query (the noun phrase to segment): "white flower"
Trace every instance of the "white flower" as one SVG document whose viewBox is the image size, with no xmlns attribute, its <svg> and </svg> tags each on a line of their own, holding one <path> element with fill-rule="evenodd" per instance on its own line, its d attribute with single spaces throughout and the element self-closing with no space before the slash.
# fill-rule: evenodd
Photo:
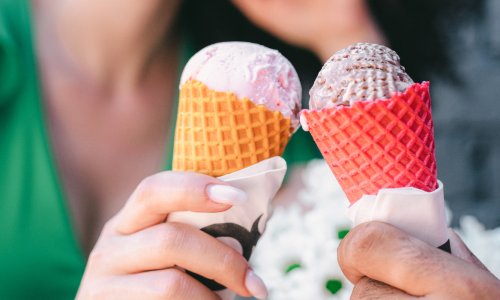
<svg viewBox="0 0 500 300">
<path fill-rule="evenodd" d="M 343 299 L 349 299 L 353 286 L 341 272 L 337 259 L 337 248 L 340 242 L 339 233 L 342 238 L 352 226 L 350 221 L 343 215 L 344 211 L 349 203 L 333 175 L 324 160 L 315 160 L 310 162 L 303 175 L 304 183 L 306 188 L 299 193 L 298 198 L 305 205 L 312 208 L 304 213 L 298 205 L 293 205 L 286 209 L 279 207 L 275 209 L 273 216 L 267 224 L 265 233 L 260 240 L 251 259 L 251 263 L 257 274 L 262 277 L 270 292 L 269 299 L 280 300 L 326 299 L 330 300 Z"/>
<path fill-rule="evenodd" d="M 500 227 L 493 230 L 485 230 L 484 226 L 473 216 L 465 216 L 460 219 L 460 229 L 454 229 L 475 256 L 498 278 L 500 278 Z"/>
<path fill-rule="evenodd" d="M 287 209 L 277 207 L 267 225 L 266 230 L 259 242 L 250 262 L 257 274 L 262 277 L 269 290 L 271 300 L 302 300 L 306 299 L 325 300 L 349 299 L 352 292 L 353 286 L 342 273 L 337 260 L 337 248 L 342 238 L 352 226 L 352 222 L 344 216 L 344 212 L 350 203 L 324 160 L 314 160 L 309 163 L 302 176 L 305 187 L 297 196 L 302 205 L 292 205 Z M 488 230 L 473 217 L 468 216 L 461 219 L 461 229 L 455 230 L 470 249 L 496 277 L 500 277 L 500 228 Z M 447 207 L 447 219 L 451 223 L 452 213 Z M 304 211 L 301 207 L 311 208 Z"/>
</svg>

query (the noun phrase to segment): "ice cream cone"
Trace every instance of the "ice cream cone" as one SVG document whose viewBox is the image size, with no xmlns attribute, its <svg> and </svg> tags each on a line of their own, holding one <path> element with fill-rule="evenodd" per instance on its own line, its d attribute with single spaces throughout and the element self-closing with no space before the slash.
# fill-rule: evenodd
<svg viewBox="0 0 500 300">
<path fill-rule="evenodd" d="M 272 112 L 263 105 L 257 105 L 247 98 L 239 99 L 234 93 L 209 89 L 201 82 L 193 79 L 186 82 L 181 86 L 176 130 L 173 160 L 173 170 L 194 172 L 201 173 L 216 177 L 232 173 L 269 158 L 282 155 L 293 130 L 290 126 L 290 118 L 285 119 L 280 111 Z"/>
<path fill-rule="evenodd" d="M 306 119 L 310 131 L 329 166 L 352 204 L 361 198 L 363 194 L 374 195 L 382 188 L 414 187 L 428 192 L 433 191 L 438 187 L 433 130 L 428 81 L 421 84 L 416 84 L 409 86 L 405 93 L 394 93 L 390 99 L 363 102 L 358 100 L 351 106 L 336 106 L 319 110 L 303 110 L 302 113 Z"/>
</svg>

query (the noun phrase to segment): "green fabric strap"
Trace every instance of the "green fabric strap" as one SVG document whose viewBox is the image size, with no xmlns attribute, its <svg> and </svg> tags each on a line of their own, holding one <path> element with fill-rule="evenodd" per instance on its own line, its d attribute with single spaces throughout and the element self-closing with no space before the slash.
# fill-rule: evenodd
<svg viewBox="0 0 500 300">
<path fill-rule="evenodd" d="M 42 112 L 35 59 L 31 38 L 30 7 L 27 0 L 0 0 L 0 201 L 0 271 L 0 299 L 73 299 L 85 268 L 85 263 L 70 223 L 54 167 L 48 142 Z"/>
</svg>

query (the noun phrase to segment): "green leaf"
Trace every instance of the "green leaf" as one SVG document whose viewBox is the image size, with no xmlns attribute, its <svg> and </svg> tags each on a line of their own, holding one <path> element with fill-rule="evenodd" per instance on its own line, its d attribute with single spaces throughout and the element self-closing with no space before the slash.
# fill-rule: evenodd
<svg viewBox="0 0 500 300">
<path fill-rule="evenodd" d="M 342 287 L 342 281 L 334 279 L 333 279 L 326 281 L 326 289 L 330 291 L 332 294 L 336 294 Z"/>
<path fill-rule="evenodd" d="M 338 237 L 339 239 L 343 239 L 349 232 L 351 230 L 347 229 L 346 230 L 342 230 L 338 231 Z"/>
<path fill-rule="evenodd" d="M 301 265 L 297 263 L 290 265 L 285 272 L 286 273 L 288 273 L 294 269 L 302 267 L 301 266 Z"/>
</svg>

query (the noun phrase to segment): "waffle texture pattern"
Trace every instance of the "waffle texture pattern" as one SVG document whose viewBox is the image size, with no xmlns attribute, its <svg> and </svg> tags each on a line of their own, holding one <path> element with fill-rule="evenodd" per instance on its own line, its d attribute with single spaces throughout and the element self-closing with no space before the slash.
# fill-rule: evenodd
<svg viewBox="0 0 500 300">
<path fill-rule="evenodd" d="M 359 101 L 350 106 L 337 106 L 320 110 L 303 111 L 311 133 L 329 166 L 352 204 L 361 198 L 363 194 L 376 195 L 379 189 L 386 188 L 413 187 L 429 192 L 434 190 L 438 187 L 431 105 L 428 82 L 409 86 L 405 93 L 393 93 L 390 99 L 363 102 Z"/>
<path fill-rule="evenodd" d="M 280 111 L 272 112 L 263 105 L 256 105 L 246 97 L 241 100 L 232 92 L 221 92 L 208 89 L 202 82 L 195 80 L 190 80 L 181 86 L 175 137 L 173 164 L 173 170 L 195 172 L 217 177 L 232 173 L 269 158 L 282 155 L 291 136 L 290 119 L 284 119 Z"/>
</svg>

